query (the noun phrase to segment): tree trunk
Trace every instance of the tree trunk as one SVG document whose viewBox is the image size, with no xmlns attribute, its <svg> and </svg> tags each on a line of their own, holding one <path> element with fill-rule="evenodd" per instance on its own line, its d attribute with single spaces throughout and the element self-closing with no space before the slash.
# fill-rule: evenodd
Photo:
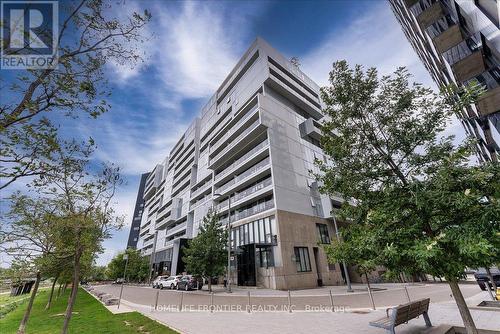
<svg viewBox="0 0 500 334">
<path fill-rule="evenodd" d="M 65 293 L 67 288 L 68 282 L 65 282 L 63 286 L 63 291 L 61 292 Z"/>
<path fill-rule="evenodd" d="M 52 284 L 51 289 L 48 300 L 47 304 L 45 308 L 45 310 L 46 310 L 50 309 L 53 297 L 54 291 L 55 286 L 58 278 L 58 276 L 57 274 L 55 278 L 54 276 L 54 280 Z"/>
<path fill-rule="evenodd" d="M 17 333 L 20 334 L 24 334 L 25 332 L 26 325 L 30 316 L 30 314 L 39 285 L 41 278 L 41 273 L 38 271 L 36 275 L 36 279 L 32 293 L 26 310 L 25 311 L 23 318 L 19 326 Z"/>
<path fill-rule="evenodd" d="M 72 289 L 66 310 L 65 318 L 61 334 L 66 334 L 68 330 L 69 325 L 72 315 L 74 304 L 76 300 L 78 289 L 80 270 L 80 258 L 82 254 L 82 250 L 78 249 L 75 255 L 73 275 Z"/>
<path fill-rule="evenodd" d="M 494 280 L 489 267 L 486 267 L 486 272 L 489 279 L 492 284 L 493 288 L 493 289 L 496 293 L 497 288 L 498 288 Z M 487 288 L 489 288 L 488 284 L 487 283 Z"/>
<path fill-rule="evenodd" d="M 457 305 L 467 333 L 468 334 L 478 334 L 478 331 L 476 327 L 473 319 L 463 296 L 459 287 L 457 280 L 453 278 L 454 279 L 448 279 L 448 282 Z"/>
<path fill-rule="evenodd" d="M 56 299 L 60 297 L 58 296 L 60 296 L 63 284 L 61 283 L 60 282 L 57 294 Z"/>
<path fill-rule="evenodd" d="M 211 277 L 209 277 L 208 282 L 208 291 L 211 292 L 212 292 L 212 286 Z"/>
</svg>

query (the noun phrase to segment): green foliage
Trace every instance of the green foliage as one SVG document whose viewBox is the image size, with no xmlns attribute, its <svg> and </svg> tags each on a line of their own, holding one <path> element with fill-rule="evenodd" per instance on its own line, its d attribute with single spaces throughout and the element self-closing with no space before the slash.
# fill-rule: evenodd
<svg viewBox="0 0 500 334">
<path fill-rule="evenodd" d="M 107 310 L 101 303 L 88 293 L 79 288 L 78 297 L 74 310 L 75 314 L 69 327 L 69 333 L 88 334 L 102 333 L 111 334 L 134 334 L 138 333 L 165 334 L 175 334 L 176 332 L 156 321 L 152 320 L 145 316 L 137 312 L 130 312 L 119 314 L 114 314 Z M 48 295 L 47 291 L 39 292 L 35 300 L 30 320 L 26 329 L 26 334 L 47 334 L 60 333 L 62 323 L 64 319 L 60 314 L 64 312 L 68 298 L 69 290 L 59 298 L 54 300 L 51 308 L 48 310 L 44 309 L 48 299 Z M 2 334 L 16 333 L 19 322 L 23 318 L 26 302 L 15 309 L 0 320 L 0 326 Z"/>
<path fill-rule="evenodd" d="M 403 69 L 399 69 L 391 76 L 379 78 L 376 69 L 364 71 L 360 66 L 350 69 L 346 62 L 336 62 L 330 75 L 331 86 L 322 89 L 322 97 L 326 104 L 325 113 L 330 117 L 323 125 L 324 138 L 322 142 L 325 152 L 330 158 L 327 163 L 316 161 L 322 173 L 317 176 L 322 182 L 322 191 L 328 194 L 340 194 L 347 199 L 338 213 L 348 224 L 340 231 L 345 242 L 326 247 L 329 259 L 336 262 L 343 260 L 369 268 L 381 264 L 394 273 L 426 273 L 455 280 L 461 277 L 465 268 L 490 265 L 499 261 L 500 231 L 500 168 L 498 163 L 490 163 L 477 166 L 470 164 L 473 143 L 467 142 L 455 147 L 452 143 L 453 138 L 440 136 L 453 115 L 480 93 L 477 87 L 465 88 L 457 95 L 457 89 L 450 88 L 440 96 L 418 84 L 409 84 L 410 75 Z"/>
<path fill-rule="evenodd" d="M 200 275 L 209 279 L 222 274 L 227 263 L 227 231 L 223 227 L 216 212 L 212 210 L 204 217 L 197 236 L 189 241 L 188 247 L 185 250 L 185 255 L 183 259 L 186 264 L 187 271 L 192 274 Z"/>
<path fill-rule="evenodd" d="M 125 264 L 126 260 L 123 258 L 125 253 L 128 255 L 128 262 L 126 276 L 127 281 L 144 281 L 148 277 L 149 269 L 149 262 L 147 258 L 142 256 L 139 250 L 135 250 L 128 248 L 125 252 L 117 254 L 111 261 L 108 265 L 106 271 L 106 276 L 110 279 L 124 278 L 124 272 Z"/>
<path fill-rule="evenodd" d="M 151 18 L 151 13 L 146 10 L 142 13 L 133 12 L 127 17 L 120 8 L 113 9 L 111 3 L 97 0 L 66 2 L 59 7 L 61 16 L 57 46 L 57 67 L 37 70 L 20 70 L 17 75 L 7 76 L 0 79 L 3 93 L 0 105 L 0 154 L 2 161 L 0 168 L 0 176 L 4 181 L 0 186 L 1 190 L 21 178 L 43 175 L 54 166 L 52 155 L 57 148 L 58 126 L 53 120 L 58 118 L 87 116 L 95 118 L 109 110 L 110 106 L 107 100 L 110 94 L 105 74 L 106 65 L 110 63 L 132 67 L 144 57 L 137 46 L 147 38 L 141 34 L 141 30 Z M 56 118 L 48 119 L 52 113 L 56 113 Z"/>
</svg>

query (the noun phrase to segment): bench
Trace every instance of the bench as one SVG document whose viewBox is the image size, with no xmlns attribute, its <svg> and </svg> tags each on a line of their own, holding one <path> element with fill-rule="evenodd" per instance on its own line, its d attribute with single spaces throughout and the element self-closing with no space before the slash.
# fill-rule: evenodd
<svg viewBox="0 0 500 334">
<path fill-rule="evenodd" d="M 419 317 L 421 314 L 425 320 L 426 326 L 431 327 L 432 325 L 429 318 L 428 314 L 428 310 L 430 302 L 430 298 L 417 300 L 406 304 L 400 305 L 386 310 L 386 317 L 370 322 L 369 325 L 375 327 L 386 329 L 390 334 L 395 334 L 395 327 L 401 324 L 406 323 L 410 320 Z"/>
</svg>

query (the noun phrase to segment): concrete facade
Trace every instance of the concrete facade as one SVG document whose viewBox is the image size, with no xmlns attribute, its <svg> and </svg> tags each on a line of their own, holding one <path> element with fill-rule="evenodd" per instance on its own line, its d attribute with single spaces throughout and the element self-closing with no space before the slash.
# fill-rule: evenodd
<svg viewBox="0 0 500 334">
<path fill-rule="evenodd" d="M 176 274 L 185 271 L 182 259 L 182 246 L 197 234 L 201 221 L 211 207 L 216 207 L 224 224 L 228 223 L 228 196 L 231 200 L 232 251 L 233 283 L 240 285 L 254 285 L 280 289 L 312 287 L 322 284 L 344 284 L 339 265 L 328 265 L 324 251 L 318 241 L 328 242 L 336 235 L 331 215 L 332 204 L 340 201 L 320 194 L 312 173 L 318 171 L 314 164 L 314 159 L 325 159 L 319 144 L 320 135 L 319 123 L 323 117 L 318 85 L 259 37 L 250 47 L 164 160 L 154 167 L 147 178 L 144 192 L 145 208 L 142 220 L 138 247 L 146 257 L 154 253 L 155 272 Z"/>
<path fill-rule="evenodd" d="M 500 28 L 499 20 L 500 14 L 500 1 L 494 0 L 388 0 L 407 38 L 438 86 L 453 84 L 461 85 L 468 84 L 473 81 L 483 86 L 486 91 L 478 100 L 476 104 L 466 108 L 459 116 L 461 122 L 468 136 L 477 139 L 477 154 L 480 161 L 497 161 L 500 150 Z"/>
</svg>

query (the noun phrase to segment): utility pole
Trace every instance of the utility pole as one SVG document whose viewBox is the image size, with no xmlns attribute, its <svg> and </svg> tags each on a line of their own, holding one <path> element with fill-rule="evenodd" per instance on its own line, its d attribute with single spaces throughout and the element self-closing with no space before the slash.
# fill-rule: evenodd
<svg viewBox="0 0 500 334">
<path fill-rule="evenodd" d="M 124 286 L 126 282 L 126 272 L 128 264 L 128 255 L 126 252 L 123 256 L 123 259 L 125 259 L 125 266 L 124 270 L 123 281 L 121 285 L 120 294 L 117 309 L 121 308 L 120 307 L 123 290 Z"/>
<path fill-rule="evenodd" d="M 350 278 L 347 267 L 345 261 L 342 261 L 342 265 L 344 273 L 346 280 L 347 288 L 347 292 L 354 292 L 351 286 Z M 335 232 L 337 240 L 337 242 L 341 242 L 339 235 L 337 223 L 335 216 L 335 213 L 332 212 L 333 221 L 334 221 Z"/>
<path fill-rule="evenodd" d="M 231 293 L 231 243 L 231 194 L 227 195 L 228 201 L 228 228 L 227 226 L 228 233 L 227 248 L 228 256 L 227 269 L 226 273 L 227 277 L 226 290 L 229 293 Z M 217 193 L 213 194 L 214 197 L 222 197 L 222 195 Z"/>
<path fill-rule="evenodd" d="M 156 246 L 157 240 L 158 232 L 156 229 L 154 236 L 153 247 L 151 256 L 150 261 L 149 275 L 149 279 L 148 283 L 150 286 L 152 279 L 152 274 L 155 255 L 156 250 Z"/>
<path fill-rule="evenodd" d="M 229 293 L 233 292 L 231 290 L 231 198 L 229 194 L 228 199 L 228 254 L 227 275 L 227 292 Z"/>
</svg>

